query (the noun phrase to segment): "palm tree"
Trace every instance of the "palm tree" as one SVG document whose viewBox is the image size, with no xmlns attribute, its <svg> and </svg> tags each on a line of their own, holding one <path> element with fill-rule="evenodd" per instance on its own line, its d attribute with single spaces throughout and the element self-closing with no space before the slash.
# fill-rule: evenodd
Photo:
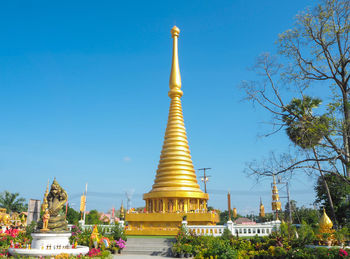
<svg viewBox="0 0 350 259">
<path fill-rule="evenodd" d="M 318 116 L 314 116 L 312 111 L 321 104 L 321 99 L 313 98 L 304 95 L 302 99 L 293 98 L 289 105 L 286 106 L 283 110 L 286 114 L 284 115 L 282 121 L 287 125 L 286 131 L 288 136 L 292 142 L 303 149 L 312 149 L 317 165 L 318 170 L 320 173 L 328 198 L 330 205 L 332 218 L 336 221 L 336 217 L 332 199 L 329 188 L 321 167 L 315 147 L 319 144 L 322 139 L 330 133 L 330 119 L 326 115 Z"/>
<path fill-rule="evenodd" d="M 304 149 L 309 149 L 315 147 L 329 131 L 329 120 L 327 116 L 315 116 L 312 114 L 312 110 L 317 107 L 321 104 L 321 100 L 316 98 L 312 98 L 308 96 L 305 96 L 301 99 L 293 98 L 289 105 L 284 108 L 284 112 L 288 113 L 282 117 L 287 126 L 286 132 L 292 142 Z"/>
<path fill-rule="evenodd" d="M 27 208 L 27 204 L 25 204 L 25 201 L 27 201 L 23 198 L 22 197 L 18 198 L 19 194 L 20 193 L 10 193 L 9 191 L 5 191 L 0 194 L 0 207 L 6 208 L 8 212 L 18 212 L 18 213 L 26 210 Z"/>
</svg>

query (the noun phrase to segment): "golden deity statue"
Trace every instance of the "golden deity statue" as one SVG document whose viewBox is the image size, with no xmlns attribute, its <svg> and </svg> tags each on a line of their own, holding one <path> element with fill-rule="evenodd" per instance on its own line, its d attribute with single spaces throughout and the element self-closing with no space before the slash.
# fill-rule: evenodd
<svg viewBox="0 0 350 259">
<path fill-rule="evenodd" d="M 218 215 L 207 211 L 207 203 L 209 196 L 200 189 L 197 180 L 190 153 L 182 111 L 181 99 L 183 92 L 181 89 L 181 80 L 178 56 L 178 38 L 181 31 L 175 26 L 171 29 L 171 33 L 173 40 L 173 48 L 172 63 L 169 84 L 170 89 L 168 94 L 171 99 L 167 126 L 165 134 L 164 141 L 154 183 L 150 192 L 143 195 L 146 205 L 146 213 L 138 214 L 129 212 L 126 216 L 126 220 L 129 224 L 128 234 L 163 234 L 165 235 L 177 232 L 177 228 L 185 214 L 187 215 L 188 224 L 204 225 L 215 224 L 218 220 Z"/>
<path fill-rule="evenodd" d="M 68 199 L 68 196 L 65 190 L 60 186 L 56 180 L 55 178 L 52 184 L 50 191 L 47 196 L 46 198 L 48 206 L 48 208 L 44 211 L 48 211 L 49 215 L 49 218 L 47 227 L 49 230 L 57 232 L 62 231 L 66 231 L 67 229 L 67 224 L 63 210 L 63 208 L 66 203 Z M 44 223 L 42 220 L 42 224 L 44 227 Z"/>
<path fill-rule="evenodd" d="M 49 231 L 48 226 L 49 221 L 50 217 L 49 211 L 50 210 L 46 209 L 42 217 L 43 225 L 42 229 L 41 230 L 42 232 Z"/>
</svg>

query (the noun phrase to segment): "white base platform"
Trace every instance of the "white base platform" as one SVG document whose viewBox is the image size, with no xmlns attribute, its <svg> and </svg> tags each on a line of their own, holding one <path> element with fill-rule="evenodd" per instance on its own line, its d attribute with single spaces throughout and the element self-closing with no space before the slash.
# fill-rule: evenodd
<svg viewBox="0 0 350 259">
<path fill-rule="evenodd" d="M 88 253 L 89 251 L 89 247 L 83 246 L 77 246 L 77 248 L 61 249 L 46 250 L 44 249 L 33 249 L 13 248 L 9 248 L 8 251 L 12 256 L 55 256 L 64 253 L 72 255 L 80 255 L 80 254 L 84 255 Z"/>
<path fill-rule="evenodd" d="M 64 253 L 72 255 L 87 254 L 89 251 L 89 247 L 83 246 L 78 246 L 73 249 L 69 242 L 69 238 L 72 234 L 69 232 L 62 233 L 50 232 L 44 232 L 42 233 L 32 233 L 32 238 L 31 249 L 17 248 L 9 248 L 8 251 L 13 256 L 17 255 L 22 256 L 52 256 Z"/>
<path fill-rule="evenodd" d="M 51 250 L 56 249 L 59 247 L 64 248 L 70 248 L 69 237 L 70 239 L 71 233 L 69 232 L 62 233 L 50 232 L 44 232 L 40 233 L 33 233 L 31 234 L 32 238 L 31 247 L 33 249 L 42 249 L 40 250 L 48 249 L 48 246 L 52 247 L 50 248 Z"/>
</svg>

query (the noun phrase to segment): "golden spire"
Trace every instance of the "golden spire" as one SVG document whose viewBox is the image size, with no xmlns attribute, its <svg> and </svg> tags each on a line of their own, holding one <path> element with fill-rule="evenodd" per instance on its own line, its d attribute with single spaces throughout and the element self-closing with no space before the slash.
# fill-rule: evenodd
<svg viewBox="0 0 350 259">
<path fill-rule="evenodd" d="M 170 98 L 172 98 L 175 96 L 180 97 L 184 94 L 181 90 L 181 78 L 179 65 L 178 56 L 178 39 L 180 31 L 178 27 L 174 26 L 171 30 L 171 34 L 173 39 L 173 49 L 172 64 L 170 77 L 169 82 L 170 91 L 168 92 Z"/>
<path fill-rule="evenodd" d="M 276 212 L 281 210 L 281 203 L 279 199 L 279 197 L 278 190 L 276 184 L 275 177 L 273 174 L 273 180 L 272 197 L 272 210 L 276 211 Z"/>
<path fill-rule="evenodd" d="M 323 214 L 320 219 L 319 226 L 322 229 L 331 229 L 333 227 L 333 223 L 332 222 L 326 213 L 324 207 L 323 210 Z"/>
<path fill-rule="evenodd" d="M 208 199 L 208 195 L 200 190 L 191 158 L 189 147 L 187 139 L 182 110 L 181 99 L 183 93 L 181 89 L 181 80 L 178 57 L 178 38 L 180 31 L 175 25 L 171 30 L 171 34 L 173 39 L 173 50 L 172 63 L 169 84 L 170 90 L 168 94 L 171 99 L 169 111 L 168 120 L 165 136 L 155 180 L 152 189 L 149 193 L 144 194 L 144 199 L 171 197 L 176 198 L 176 197 Z"/>
</svg>

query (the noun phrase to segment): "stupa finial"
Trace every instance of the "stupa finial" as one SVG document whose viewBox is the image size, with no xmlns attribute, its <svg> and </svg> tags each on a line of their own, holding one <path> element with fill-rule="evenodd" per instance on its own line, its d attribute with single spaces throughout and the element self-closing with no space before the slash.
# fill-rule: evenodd
<svg viewBox="0 0 350 259">
<path fill-rule="evenodd" d="M 176 97 L 174 96 L 180 97 L 184 94 L 181 90 L 181 78 L 179 65 L 178 52 L 178 39 L 180 31 L 178 27 L 174 26 L 171 30 L 171 32 L 173 40 L 173 47 L 172 64 L 169 83 L 170 90 L 169 93 L 169 97 L 171 98 Z"/>
</svg>

